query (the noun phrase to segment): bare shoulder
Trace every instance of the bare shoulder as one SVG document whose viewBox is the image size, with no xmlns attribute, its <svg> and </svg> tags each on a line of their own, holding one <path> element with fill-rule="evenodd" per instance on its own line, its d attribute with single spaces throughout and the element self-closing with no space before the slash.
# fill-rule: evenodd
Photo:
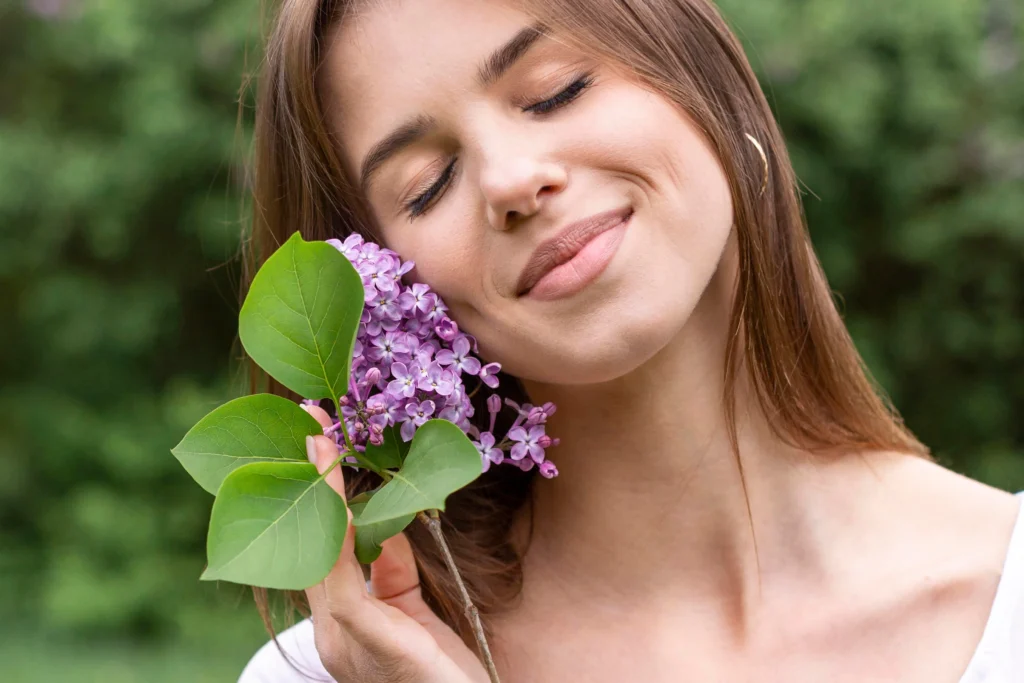
<svg viewBox="0 0 1024 683">
<path fill-rule="evenodd" d="M 900 492 L 901 505 L 897 512 L 902 518 L 905 568 L 913 570 L 907 575 L 920 577 L 918 587 L 930 594 L 927 602 L 937 607 L 944 605 L 953 611 L 962 610 L 983 622 L 1000 581 L 1014 531 L 1021 513 L 1021 497 L 964 476 L 933 462 L 917 458 L 907 458 L 892 481 Z"/>
<path fill-rule="evenodd" d="M 913 494 L 909 501 L 921 509 L 925 517 L 940 523 L 934 526 L 939 533 L 962 534 L 962 540 L 967 542 L 972 538 L 981 543 L 980 549 L 986 544 L 992 546 L 996 555 L 1005 555 L 1005 546 L 1017 519 L 1020 508 L 1020 498 L 1010 493 L 957 473 L 939 464 L 919 458 L 906 458 L 903 463 L 901 477 L 911 483 Z"/>
<path fill-rule="evenodd" d="M 963 672 L 969 664 L 994 613 L 995 603 L 1020 515 L 1022 498 L 959 474 L 936 463 L 915 456 L 885 461 L 880 497 L 872 528 L 879 530 L 868 573 L 871 590 L 856 593 L 858 598 L 843 623 L 852 626 L 849 637 L 881 638 L 865 649 L 884 648 L 886 643 L 899 643 L 906 656 L 902 659 L 893 654 L 893 662 L 919 674 L 905 680 L 947 680 L 950 671 Z M 932 644 L 942 642 L 943 647 L 935 651 Z M 933 653 L 922 661 L 920 652 Z"/>
</svg>

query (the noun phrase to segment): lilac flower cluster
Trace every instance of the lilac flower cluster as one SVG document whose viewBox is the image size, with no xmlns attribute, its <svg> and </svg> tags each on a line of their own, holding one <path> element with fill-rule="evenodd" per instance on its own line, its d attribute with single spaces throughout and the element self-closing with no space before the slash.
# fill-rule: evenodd
<svg viewBox="0 0 1024 683">
<path fill-rule="evenodd" d="M 460 331 L 457 324 L 446 315 L 447 308 L 440 297 L 423 284 L 404 285 L 401 278 L 415 266 L 391 251 L 354 234 L 343 241 L 332 239 L 326 241 L 348 258 L 362 278 L 365 304 L 355 344 L 348 394 L 339 399 L 345 427 L 357 451 L 364 451 L 367 443 L 381 445 L 385 429 L 393 426 L 404 441 L 411 441 L 417 427 L 434 417 L 451 421 L 472 437 L 481 456 L 485 473 L 492 464 L 512 464 L 527 472 L 535 466 L 547 479 L 558 475 L 556 466 L 546 458 L 546 449 L 559 443 L 545 433 L 546 420 L 556 411 L 553 403 L 538 407 L 506 400 L 505 404 L 518 412 L 514 424 L 500 441 L 494 434 L 494 425 L 503 403 L 496 393 L 487 399 L 491 427 L 483 433 L 469 422 L 475 411 L 470 399 L 482 386 L 497 389 L 499 363 L 484 364 L 472 354 L 478 350 L 475 338 Z M 339 421 L 323 431 L 345 449 Z M 469 375 L 478 378 L 477 386 L 468 394 L 463 379 Z M 344 460 L 352 464 L 356 459 L 350 455 Z"/>
</svg>

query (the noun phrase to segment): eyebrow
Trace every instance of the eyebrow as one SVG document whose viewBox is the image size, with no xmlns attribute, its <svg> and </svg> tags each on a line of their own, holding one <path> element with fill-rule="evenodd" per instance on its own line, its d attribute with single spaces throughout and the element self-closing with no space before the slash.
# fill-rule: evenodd
<svg viewBox="0 0 1024 683">
<path fill-rule="evenodd" d="M 437 126 L 437 121 L 433 116 L 419 115 L 401 125 L 374 145 L 365 156 L 361 165 L 359 185 L 366 195 L 373 176 L 385 162 L 402 150 L 420 139 Z M 492 53 L 478 69 L 476 82 L 479 88 L 485 89 L 500 79 L 539 39 L 547 34 L 547 28 L 541 21 L 523 29 Z"/>
</svg>

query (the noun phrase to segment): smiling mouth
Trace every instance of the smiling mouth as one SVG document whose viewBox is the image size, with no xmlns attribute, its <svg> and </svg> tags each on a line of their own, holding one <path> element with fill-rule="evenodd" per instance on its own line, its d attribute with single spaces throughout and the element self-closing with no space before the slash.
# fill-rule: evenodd
<svg viewBox="0 0 1024 683">
<path fill-rule="evenodd" d="M 594 215 L 567 226 L 555 236 L 542 243 L 534 252 L 521 274 L 517 288 L 517 295 L 543 300 L 562 298 L 582 289 L 599 276 L 607 266 L 620 244 L 627 225 L 633 214 L 632 207 L 624 207 Z"/>
</svg>

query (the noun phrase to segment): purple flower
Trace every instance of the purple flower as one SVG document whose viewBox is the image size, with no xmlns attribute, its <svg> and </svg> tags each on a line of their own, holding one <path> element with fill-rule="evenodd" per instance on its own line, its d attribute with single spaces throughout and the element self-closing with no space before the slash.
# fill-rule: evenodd
<svg viewBox="0 0 1024 683">
<path fill-rule="evenodd" d="M 398 301 L 403 310 L 409 312 L 414 312 L 425 313 L 430 309 L 432 302 L 427 296 L 429 293 L 429 286 L 417 283 L 412 285 L 410 288 L 400 294 Z"/>
<path fill-rule="evenodd" d="M 440 364 L 435 361 L 428 366 L 425 370 L 425 376 L 420 379 L 418 386 L 420 390 L 429 392 L 432 391 L 442 396 L 449 396 L 454 390 L 454 376 L 450 371 L 442 369 Z"/>
<path fill-rule="evenodd" d="M 480 436 L 479 442 L 473 442 L 480 453 L 483 461 L 483 471 L 487 472 L 491 464 L 500 464 L 504 458 L 504 453 L 499 449 L 495 448 L 495 439 L 492 433 L 488 432 L 482 432 Z"/>
<path fill-rule="evenodd" d="M 475 413 L 475 409 L 471 401 L 467 397 L 465 391 L 465 387 L 460 381 L 456 381 L 454 390 L 447 398 L 445 402 L 445 406 L 452 406 L 457 405 L 462 407 L 466 415 L 472 417 Z"/>
<path fill-rule="evenodd" d="M 546 423 L 547 415 L 542 408 L 538 406 L 534 406 L 527 412 L 526 425 L 536 425 Z"/>
<path fill-rule="evenodd" d="M 461 406 L 447 406 L 437 415 L 441 419 L 449 421 L 458 426 L 464 431 L 468 433 L 472 425 L 469 421 L 468 416 L 464 411 L 465 409 Z"/>
<path fill-rule="evenodd" d="M 433 360 L 436 353 L 439 347 L 429 340 L 425 342 L 418 343 L 412 354 L 414 360 L 421 368 L 425 368 L 429 366 Z"/>
<path fill-rule="evenodd" d="M 375 312 L 377 313 L 381 320 L 401 321 L 403 312 L 397 301 L 398 296 L 395 291 L 382 291 L 378 302 L 375 308 Z"/>
<path fill-rule="evenodd" d="M 541 475 L 549 479 L 558 475 L 558 470 L 554 463 L 546 459 L 544 462 L 540 463 L 538 467 Z"/>
<path fill-rule="evenodd" d="M 388 384 L 387 392 L 396 397 L 403 397 L 410 398 L 415 394 L 418 371 L 418 368 L 414 365 L 411 371 L 404 363 L 396 362 L 391 365 L 391 374 L 395 379 Z"/>
<path fill-rule="evenodd" d="M 533 468 L 535 463 L 532 459 L 526 458 L 528 459 L 518 460 L 507 459 L 503 462 L 506 462 L 517 465 L 521 470 L 525 471 L 529 471 Z"/>
<path fill-rule="evenodd" d="M 436 294 L 431 293 L 427 295 L 429 302 L 429 306 L 424 317 L 427 321 L 434 322 L 439 321 L 442 315 L 448 310 L 446 306 Z"/>
<path fill-rule="evenodd" d="M 444 317 L 435 327 L 435 331 L 438 336 L 445 341 L 450 342 L 454 339 L 458 333 L 458 325 L 448 317 Z"/>
<path fill-rule="evenodd" d="M 433 414 L 435 407 L 434 402 L 430 400 L 425 400 L 418 404 L 413 402 L 406 405 L 406 412 L 413 420 L 418 427 L 424 424 Z"/>
<path fill-rule="evenodd" d="M 367 353 L 368 358 L 375 362 L 380 362 L 389 366 L 397 360 L 408 360 L 408 353 L 409 349 L 405 341 L 405 335 L 392 331 L 386 333 L 382 336 L 374 336 L 371 341 L 372 346 Z"/>
<path fill-rule="evenodd" d="M 418 404 L 413 402 L 406 405 L 406 410 L 408 417 L 402 425 L 400 430 L 401 436 L 404 441 L 410 441 L 413 437 L 416 427 L 421 426 L 432 416 L 435 408 L 434 402 L 429 399 Z"/>
<path fill-rule="evenodd" d="M 481 364 L 479 360 L 469 355 L 470 351 L 470 343 L 466 335 L 460 335 L 454 339 L 451 350 L 445 349 L 438 351 L 436 355 L 436 359 L 441 365 L 446 366 L 453 365 L 461 371 L 471 375 L 475 375 L 481 371 Z"/>
<path fill-rule="evenodd" d="M 401 279 L 414 268 L 413 262 L 404 261 L 394 252 L 353 233 L 343 240 L 326 240 L 353 264 L 364 286 L 364 305 L 355 342 L 348 394 L 338 397 L 342 416 L 324 433 L 332 437 L 344 452 L 350 443 L 359 452 L 369 443 L 380 445 L 387 428 L 400 425 L 399 434 L 404 441 L 412 440 L 417 428 L 434 416 L 451 422 L 480 441 L 474 441 L 484 459 L 484 472 L 493 464 L 511 464 L 528 471 L 536 465 L 543 476 L 556 476 L 557 468 L 544 458 L 546 449 L 559 443 L 546 435 L 544 424 L 554 409 L 551 403 L 538 408 L 510 403 L 517 415 L 509 433 L 499 439 L 493 432 L 497 414 L 504 408 L 497 394 L 488 397 L 489 431 L 483 432 L 470 421 L 476 411 L 471 398 L 483 385 L 495 390 L 498 386 L 499 363 L 481 364 L 475 338 L 460 331 L 457 323 L 448 317 L 445 302 L 424 283 L 405 284 Z M 343 452 L 343 463 L 355 464 L 354 457 Z M 302 401 L 307 405 L 320 405 L 321 401 Z M 464 382 L 475 375 L 468 387 Z"/>
<path fill-rule="evenodd" d="M 543 426 L 538 425 L 533 425 L 528 432 L 522 427 L 515 427 L 509 431 L 508 438 L 517 443 L 513 444 L 510 455 L 513 460 L 523 460 L 528 454 L 535 462 L 539 463 L 544 461 L 544 449 L 538 444 L 538 440 L 545 434 Z"/>
<path fill-rule="evenodd" d="M 371 286 L 382 292 L 392 292 L 395 288 L 395 282 L 391 274 L 393 267 L 393 263 L 390 258 L 385 255 L 384 257 L 376 260 L 363 260 L 356 268 L 362 279 L 365 285 Z"/>
<path fill-rule="evenodd" d="M 501 370 L 500 364 L 496 363 L 489 363 L 482 366 L 479 372 L 479 377 L 483 382 L 484 384 L 493 389 L 498 387 L 499 381 L 495 374 Z"/>
</svg>

